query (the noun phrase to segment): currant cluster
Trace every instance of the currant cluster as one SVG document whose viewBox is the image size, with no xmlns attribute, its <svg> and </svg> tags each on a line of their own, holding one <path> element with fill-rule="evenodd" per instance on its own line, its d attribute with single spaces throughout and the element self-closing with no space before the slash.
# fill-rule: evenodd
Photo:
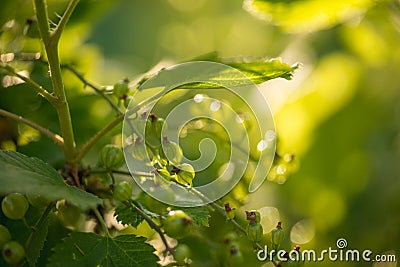
<svg viewBox="0 0 400 267">
<path fill-rule="evenodd" d="M 263 228 L 261 224 L 261 215 L 259 211 L 255 210 L 245 211 L 246 215 L 246 219 L 248 222 L 246 229 L 241 228 L 242 232 L 246 232 L 247 239 L 251 241 L 259 249 L 265 244 L 271 244 L 273 250 L 278 251 L 285 237 L 285 233 L 282 227 L 282 223 L 278 222 L 277 226 L 271 232 L 270 237 L 271 237 L 270 241 L 264 238 L 263 233 Z M 240 242 L 237 241 L 239 236 L 234 232 L 229 232 L 224 238 L 224 244 L 229 245 L 227 250 L 225 250 L 225 254 L 224 261 L 226 261 L 228 265 L 226 266 L 242 266 L 243 258 L 240 248 Z M 275 262 L 275 266 L 279 266 L 300 267 L 304 265 L 304 263 L 299 256 L 296 260 L 289 257 L 289 253 L 286 252 L 285 257 L 288 259 L 284 262 Z M 235 208 L 230 207 L 230 203 L 226 203 L 224 206 L 226 217 L 228 221 L 235 219 Z M 292 255 L 297 253 L 299 255 L 300 251 L 300 247 L 296 245 L 293 249 Z"/>
<path fill-rule="evenodd" d="M 10 264 L 17 264 L 23 260 L 25 256 L 25 249 L 19 242 L 12 240 L 12 236 L 8 229 L 4 225 L 0 225 L 0 248 L 2 251 L 2 255 L 5 261 Z M 26 213 L 29 207 L 28 201 L 24 195 L 17 193 L 11 193 L 3 198 L 1 205 L 3 214 L 8 218 L 12 220 L 19 220 L 24 219 Z"/>
<path fill-rule="evenodd" d="M 182 150 L 178 144 L 169 140 L 161 134 L 162 128 L 166 126 L 164 119 L 160 118 L 151 113 L 148 119 L 144 119 L 146 114 L 143 114 L 139 123 L 144 123 L 138 126 L 145 127 L 146 131 L 145 138 L 137 136 L 134 141 L 130 153 L 135 160 L 142 161 L 149 160 L 154 168 L 152 172 L 154 176 L 154 184 L 164 184 L 163 190 L 159 192 L 173 203 L 175 198 L 172 189 L 165 185 L 170 182 L 174 182 L 186 186 L 191 186 L 195 173 L 193 167 L 189 164 L 181 163 L 183 156 Z M 146 208 L 153 212 L 162 215 L 161 225 L 165 234 L 175 239 L 181 239 L 187 236 L 193 229 L 193 219 L 183 211 L 178 209 L 173 209 L 167 205 L 155 200 L 145 193 L 142 192 L 137 200 L 144 204 Z M 108 143 L 101 150 L 99 156 L 99 165 L 103 167 L 110 173 L 123 166 L 124 160 L 124 152 L 117 146 Z M 127 182 L 124 181 L 116 184 L 112 183 L 110 187 L 112 194 L 112 198 L 116 201 L 126 204 L 132 200 L 132 186 Z M 178 265 L 187 265 L 190 261 L 191 250 L 186 244 L 178 244 L 172 251 L 175 260 Z M 92 178 L 86 181 L 94 181 Z M 90 185 L 86 182 L 86 186 Z"/>
<path fill-rule="evenodd" d="M 119 81 L 113 85 L 113 93 L 111 96 L 112 100 L 119 105 L 121 105 L 127 108 L 134 95 L 136 94 L 136 90 L 130 90 L 129 85 L 130 80 L 126 78 L 124 79 Z"/>
<path fill-rule="evenodd" d="M 85 186 L 88 186 L 90 188 L 95 188 L 98 194 L 101 189 L 106 193 L 111 193 L 114 200 L 121 202 L 131 199 L 132 195 L 132 187 L 128 182 L 124 181 L 116 184 L 112 183 L 109 187 L 104 187 L 104 183 L 102 181 L 98 181 L 99 177 L 95 176 L 85 180 Z M 99 154 L 99 165 L 103 167 L 108 171 L 111 172 L 122 167 L 125 161 L 123 151 L 118 146 L 111 144 L 106 144 L 101 150 Z"/>
<path fill-rule="evenodd" d="M 164 119 L 156 116 L 155 114 L 150 114 L 146 120 L 146 113 L 143 113 L 138 122 L 138 128 L 142 129 L 144 125 L 145 132 L 145 136 L 137 136 L 133 142 L 131 155 L 135 159 L 141 161 L 149 160 L 154 167 L 155 182 L 162 182 L 156 179 L 161 177 L 163 181 L 170 182 L 172 181 L 185 186 L 192 186 L 192 180 L 194 179 L 195 173 L 193 166 L 186 163 L 181 163 L 183 156 L 182 148 L 176 143 L 169 140 L 167 136 L 162 136 L 162 131 L 165 131 L 167 126 Z"/>
</svg>

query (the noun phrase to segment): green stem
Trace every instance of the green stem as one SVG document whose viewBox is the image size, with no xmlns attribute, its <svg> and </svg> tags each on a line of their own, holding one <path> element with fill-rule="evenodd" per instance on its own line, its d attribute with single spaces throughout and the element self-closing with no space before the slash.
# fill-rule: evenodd
<svg viewBox="0 0 400 267">
<path fill-rule="evenodd" d="M 112 181 L 112 184 L 115 185 L 115 178 L 112 171 L 109 171 L 108 174 L 110 177 Z"/>
<path fill-rule="evenodd" d="M 149 98 L 137 104 L 135 108 L 129 110 L 124 114 L 119 115 L 112 121 L 101 130 L 98 132 L 88 141 L 84 145 L 77 153 L 75 158 L 75 162 L 77 162 L 83 158 L 84 156 L 90 149 L 100 138 L 106 134 L 116 126 L 123 120 L 125 116 L 128 117 L 133 114 L 137 112 L 140 108 L 151 102 L 155 100 L 158 96 L 157 95 Z"/>
<path fill-rule="evenodd" d="M 58 43 L 59 40 L 61 36 L 63 30 L 65 26 L 72 14 L 79 1 L 80 0 L 71 0 L 68 5 L 65 11 L 58 24 L 53 32 L 51 36 L 52 42 L 57 43 Z"/>
<path fill-rule="evenodd" d="M 27 229 L 31 229 L 32 228 L 28 223 L 25 217 L 24 216 L 21 220 Z"/>
<path fill-rule="evenodd" d="M 49 61 L 50 70 L 52 77 L 52 82 L 54 91 L 56 96 L 60 101 L 57 107 L 57 111 L 61 130 L 65 145 L 64 150 L 67 162 L 73 162 L 75 155 L 76 151 L 76 147 L 75 143 L 71 117 L 68 103 L 66 97 L 59 63 L 58 52 L 58 48 L 57 46 L 51 47 L 47 50 L 47 54 Z"/>
<path fill-rule="evenodd" d="M 107 225 L 106 224 L 104 220 L 104 219 L 100 213 L 97 208 L 94 208 L 92 209 L 96 216 L 102 227 L 102 228 L 107 235 L 110 236 Z"/>
<path fill-rule="evenodd" d="M 58 28 L 57 35 L 53 38 L 50 31 L 46 0 L 34 0 L 34 3 L 40 34 L 44 44 L 48 60 L 52 83 L 54 93 L 56 98 L 57 98 L 56 107 L 62 135 L 64 139 L 64 152 L 67 162 L 72 163 L 76 153 L 76 149 L 73 130 L 71 117 L 68 103 L 66 98 L 59 60 L 58 45 L 59 37 L 63 28 L 76 5 L 75 0 L 71 1 L 62 19 L 62 25 Z"/>
<path fill-rule="evenodd" d="M 12 113 L 7 111 L 3 109 L 0 109 L 0 115 L 10 118 L 23 123 L 37 130 L 51 139 L 58 145 L 62 148 L 64 146 L 64 142 L 62 137 L 57 134 L 53 133 L 47 129 L 23 117 Z"/>
<path fill-rule="evenodd" d="M 26 77 L 20 74 L 12 67 L 8 65 L 3 65 L 3 63 L 0 67 L 1 68 L 11 75 L 17 77 L 25 82 L 25 83 L 30 85 L 40 96 L 44 97 L 47 101 L 54 106 L 58 105 L 57 104 L 57 98 L 56 98 L 40 85 L 35 82 L 29 78 Z"/>
<path fill-rule="evenodd" d="M 44 44 L 47 45 L 49 41 L 50 37 L 50 29 L 48 21 L 49 21 L 48 16 L 47 8 L 47 4 L 45 0 L 34 0 L 34 4 L 35 12 L 38 22 L 38 25 L 41 37 Z"/>
<path fill-rule="evenodd" d="M 146 213 L 131 202 L 125 202 L 124 204 L 128 206 L 128 207 L 132 207 L 149 225 L 152 229 L 154 229 L 159 235 L 165 247 L 166 251 L 170 252 L 172 254 L 174 253 L 173 249 L 170 247 L 160 226 L 155 223 Z"/>
<path fill-rule="evenodd" d="M 133 175 L 134 176 L 141 176 L 150 177 L 154 177 L 154 174 L 146 172 L 132 172 L 120 170 L 112 170 L 112 173 L 117 174 L 125 175 L 129 176 Z M 91 174 L 100 173 L 107 173 L 110 171 L 106 169 L 91 169 L 89 170 Z"/>
</svg>

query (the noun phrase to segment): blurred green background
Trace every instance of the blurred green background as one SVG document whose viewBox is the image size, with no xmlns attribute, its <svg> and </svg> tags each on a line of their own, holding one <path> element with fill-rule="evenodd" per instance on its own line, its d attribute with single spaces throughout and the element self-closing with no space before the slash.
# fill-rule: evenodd
<svg viewBox="0 0 400 267">
<path fill-rule="evenodd" d="M 257 192 L 246 197 L 243 209 L 269 207 L 276 207 L 287 231 L 299 221 L 291 237 L 305 249 L 326 249 L 330 246 L 335 248 L 337 238 L 346 238 L 350 248 L 369 249 L 377 253 L 400 253 L 400 1 L 246 1 L 234 0 L 203 0 L 101 1 L 87 0 L 80 3 L 62 38 L 60 50 L 61 62 L 75 65 L 90 80 L 107 86 L 124 77 L 133 79 L 157 66 L 164 67 L 215 51 L 222 57 L 281 57 L 284 62 L 291 64 L 299 62 L 304 66 L 295 72 L 293 81 L 273 80 L 260 86 L 274 113 L 278 139 L 278 153 L 294 153 L 298 170 L 280 181 L 267 181 Z M 78 144 L 86 140 L 113 117 L 111 109 L 69 73 L 64 72 Z M 6 88 L 4 82 L 0 90 L 0 106 L 36 121 L 50 129 L 58 132 L 56 115 L 48 110 L 52 108 L 22 84 Z M 0 25 L 14 18 L 14 25 L 3 26 L 0 42 L 1 53 L 41 50 L 37 40 L 15 39 L 12 34 L 23 31 L 25 19 L 33 15 L 31 0 L 3 1 L 0 10 Z M 42 138 L 18 148 L 22 153 L 39 156 L 57 166 L 62 163 L 63 157 L 52 142 Z M 47 86 L 50 80 L 38 75 L 45 72 L 43 64 L 37 63 L 30 66 L 31 76 Z M 307 266 L 372 266 L 372 263 L 327 263 L 307 263 Z M 51 18 L 62 11 L 67 1 L 49 1 Z M 2 126 L 2 147 L 6 147 L 7 126 Z M 97 156 L 95 150 L 85 161 L 93 164 Z M 234 198 L 245 198 L 244 194 L 237 193 Z M 108 136 L 120 133 L 118 128 Z M 376 264 L 373 266 L 397 266 Z"/>
</svg>

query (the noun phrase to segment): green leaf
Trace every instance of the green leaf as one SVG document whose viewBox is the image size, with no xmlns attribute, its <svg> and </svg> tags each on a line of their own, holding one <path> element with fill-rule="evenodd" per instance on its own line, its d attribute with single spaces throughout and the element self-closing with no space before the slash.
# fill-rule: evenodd
<svg viewBox="0 0 400 267">
<path fill-rule="evenodd" d="M 283 78 L 288 80 L 292 79 L 293 73 L 299 66 L 298 64 L 291 66 L 278 59 L 249 58 L 231 59 L 223 59 L 218 57 L 214 52 L 198 58 L 196 60 L 211 61 L 221 63 L 232 67 L 240 71 L 247 76 L 250 80 L 256 84 L 260 84 L 269 80 L 277 78 Z M 193 83 L 184 85 L 178 88 L 203 89 L 221 88 L 217 85 L 208 83 Z M 247 84 L 247 81 L 243 81 L 237 80 L 237 75 L 233 75 L 232 80 L 228 82 L 232 86 L 238 86 L 242 83 Z M 225 72 L 223 74 L 225 84 L 226 82 L 226 77 L 229 77 L 229 73 Z M 218 83 L 218 77 L 214 80 Z"/>
<path fill-rule="evenodd" d="M 8 151 L 0 150 L 0 167 L 1 171 L 0 180 L 0 194 L 4 195 L 13 192 L 36 194 L 44 196 L 50 201 L 61 199 L 65 199 L 69 202 L 79 207 L 84 210 L 94 207 L 102 203 L 102 200 L 91 194 L 74 187 L 65 184 L 64 180 L 56 170 L 48 164 L 37 158 L 27 156 L 14 151 Z"/>
<path fill-rule="evenodd" d="M 29 261 L 30 266 L 36 266 L 37 261 L 40 255 L 41 250 L 42 250 L 47 237 L 48 232 L 49 220 L 50 216 L 46 216 L 36 227 L 36 229 L 32 236 L 32 237 L 29 243 L 29 247 L 26 252 L 26 256 L 28 263 Z"/>
<path fill-rule="evenodd" d="M 297 33 L 306 32 L 310 32 L 328 28 L 340 23 L 344 22 L 361 15 L 370 7 L 374 4 L 374 0 L 317 0 L 297 0 L 292 1 L 286 0 L 245 0 L 243 5 L 245 10 L 257 17 L 268 22 L 279 26 L 285 31 Z"/>
<path fill-rule="evenodd" d="M 177 207 L 177 209 L 180 209 L 190 216 L 195 224 L 199 226 L 204 226 L 209 227 L 209 219 L 210 215 L 207 206 L 199 206 L 201 207 L 185 208 L 181 207 Z"/>
<path fill-rule="evenodd" d="M 127 224 L 132 226 L 136 228 L 143 221 L 143 217 L 140 216 L 132 207 L 128 207 L 125 205 L 121 205 L 115 209 L 115 214 L 117 221 L 123 224 Z"/>
<path fill-rule="evenodd" d="M 107 236 L 102 236 L 92 233 L 73 232 L 59 244 L 54 249 L 55 253 L 49 258 L 49 267 L 55 266 L 59 267 L 64 266 L 68 267 L 73 266 L 85 266 L 89 267 L 102 266 L 124 267 L 128 266 L 133 267 L 150 267 L 157 266 L 158 259 L 154 253 L 154 248 L 145 243 L 146 238 L 138 237 L 134 235 L 121 235 L 114 238 Z"/>
<path fill-rule="evenodd" d="M 122 223 L 123 224 L 127 224 L 132 226 L 136 228 L 144 219 L 135 209 L 133 206 L 131 206 L 121 205 L 117 207 L 115 211 L 114 216 L 116 216 L 117 221 Z M 141 203 L 134 201 L 132 201 L 132 205 L 136 206 L 140 209 L 147 215 L 151 218 L 156 219 L 154 218 L 159 218 L 159 215 L 152 212 L 146 209 Z"/>
<path fill-rule="evenodd" d="M 240 71 L 248 77 L 243 78 L 238 76 L 236 71 L 227 69 L 220 73 L 215 73 L 214 83 L 208 83 L 200 82 L 184 84 L 175 88 L 176 89 L 180 88 L 191 89 L 212 89 L 221 88 L 219 84 L 223 84 L 227 87 L 234 87 L 244 85 L 248 85 L 249 78 L 254 83 L 259 84 L 275 78 L 283 78 L 288 80 L 292 79 L 293 73 L 299 66 L 299 64 L 295 64 L 291 66 L 283 62 L 279 59 L 253 58 L 238 58 L 226 59 L 220 58 L 216 52 L 214 52 L 193 59 L 193 61 L 208 61 L 220 63 L 230 66 L 235 69 Z M 145 76 L 140 84 L 154 76 Z M 140 90 L 151 89 L 155 89 L 150 86 L 148 87 L 140 88 Z"/>
<path fill-rule="evenodd" d="M 227 61 L 226 64 L 239 70 L 243 72 L 247 76 L 255 83 L 258 84 L 272 79 L 279 78 L 283 78 L 288 80 L 292 79 L 293 71 L 298 68 L 299 65 L 296 64 L 292 66 L 282 62 L 278 59 L 273 59 L 266 61 L 242 62 L 231 62 Z"/>
</svg>

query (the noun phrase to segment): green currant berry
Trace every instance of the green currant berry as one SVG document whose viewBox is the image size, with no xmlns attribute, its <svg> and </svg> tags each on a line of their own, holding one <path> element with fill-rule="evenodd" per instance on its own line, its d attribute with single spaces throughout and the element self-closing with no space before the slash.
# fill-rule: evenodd
<svg viewBox="0 0 400 267">
<path fill-rule="evenodd" d="M 102 198 L 110 198 L 112 193 L 111 189 L 110 188 L 108 178 L 107 180 L 103 174 L 103 176 L 99 176 L 95 175 L 97 176 L 84 177 L 83 180 L 83 184 L 84 184 L 87 191 L 101 197 Z"/>
<path fill-rule="evenodd" d="M 150 115 L 146 123 L 145 129 L 146 143 L 152 147 L 155 148 L 159 147 L 161 144 L 161 140 L 162 128 L 166 126 L 167 125 L 164 126 L 165 122 L 164 119 L 160 118 L 153 114 L 150 114 Z"/>
<path fill-rule="evenodd" d="M 17 264 L 22 261 L 25 256 L 25 251 L 22 245 L 19 243 L 15 241 L 11 241 L 7 243 L 6 243 L 3 248 L 2 250 L 2 254 L 5 261 L 10 264 Z"/>
<path fill-rule="evenodd" d="M 163 143 L 160 155 L 161 157 L 166 159 L 172 163 L 173 165 L 177 165 L 180 164 L 181 160 L 182 160 L 183 154 L 182 150 L 178 144 L 174 142 L 170 142 L 166 137 L 163 138 Z"/>
<path fill-rule="evenodd" d="M 193 167 L 190 164 L 184 163 L 173 169 L 172 172 L 175 173 L 175 178 L 176 182 L 183 185 L 187 185 L 192 186 L 192 180 L 193 180 L 195 176 L 195 172 Z"/>
<path fill-rule="evenodd" d="M 272 243 L 278 248 L 283 241 L 285 236 L 285 233 L 282 228 L 281 223 L 282 222 L 278 222 L 278 223 L 277 227 L 273 230 L 272 231 L 271 235 L 272 239 Z"/>
<path fill-rule="evenodd" d="M 26 20 L 26 24 L 24 29 L 24 33 L 27 37 L 34 38 L 40 38 L 40 33 L 39 31 L 37 19 L 34 17 L 33 17 Z"/>
<path fill-rule="evenodd" d="M 156 177 L 160 177 L 167 181 L 170 181 L 171 180 L 171 176 L 169 172 L 166 168 L 161 168 L 163 169 L 158 169 L 154 170 L 154 172 L 156 175 Z"/>
<path fill-rule="evenodd" d="M 173 190 L 169 187 L 156 187 L 156 190 L 152 192 L 152 197 L 148 194 L 143 192 L 140 196 L 140 199 L 145 206 L 151 211 L 158 214 L 162 214 L 166 211 L 169 206 L 161 201 L 157 200 L 158 199 L 162 200 L 168 203 L 174 203 L 175 201 L 175 195 Z"/>
<path fill-rule="evenodd" d="M 223 243 L 228 245 L 232 244 L 232 242 L 236 241 L 238 237 L 236 232 L 230 232 L 224 235 Z"/>
<path fill-rule="evenodd" d="M 259 211 L 255 210 L 250 210 L 252 211 L 246 211 L 246 216 L 247 220 L 249 220 L 250 222 L 254 221 L 252 222 L 260 223 L 261 219 L 261 215 Z"/>
<path fill-rule="evenodd" d="M 231 208 L 229 203 L 226 203 L 224 206 L 227 219 L 232 220 L 235 216 L 235 208 Z"/>
<path fill-rule="evenodd" d="M 259 223 L 255 223 L 253 224 L 249 223 L 249 224 L 247 227 L 247 233 L 249 240 L 254 242 L 258 242 L 262 239 L 263 233 L 263 228 L 261 224 Z"/>
<path fill-rule="evenodd" d="M 185 244 L 179 244 L 175 249 L 174 254 L 174 258 L 179 265 L 184 265 L 185 263 L 185 259 L 189 258 L 191 254 L 190 248 Z"/>
<path fill-rule="evenodd" d="M 58 201 L 56 206 L 58 211 L 57 214 L 60 220 L 65 227 L 67 227 L 76 226 L 79 222 L 81 215 L 81 210 L 77 207 L 69 203 L 64 200 L 59 200 L 61 201 Z"/>
<path fill-rule="evenodd" d="M 124 155 L 122 151 L 118 146 L 110 144 L 106 144 L 102 149 L 99 156 L 99 163 L 107 169 L 117 169 L 121 167 L 123 165 L 124 161 Z"/>
<path fill-rule="evenodd" d="M 128 182 L 124 181 L 114 186 L 113 198 L 118 201 L 123 202 L 128 200 L 131 199 L 132 195 L 132 188 L 130 184 Z"/>
<path fill-rule="evenodd" d="M 243 256 L 238 245 L 231 245 L 229 249 L 227 259 L 228 266 L 236 267 L 237 266 L 243 266 L 244 260 Z"/>
<path fill-rule="evenodd" d="M 191 217 L 189 217 L 186 213 L 181 210 L 173 210 L 168 213 L 168 215 L 164 223 L 164 229 L 165 231 L 170 237 L 178 239 L 182 238 L 188 234 L 190 232 L 192 221 Z"/>
<path fill-rule="evenodd" d="M 132 147 L 132 154 L 133 158 L 138 159 L 136 160 L 143 161 L 149 159 L 149 157 L 145 143 L 143 142 L 138 138 L 137 138 L 134 143 Z"/>
<path fill-rule="evenodd" d="M 120 101 L 120 99 L 116 96 L 114 94 L 110 94 L 112 95 L 109 95 L 109 97 L 113 103 L 116 103 L 114 104 L 119 105 Z"/>
<path fill-rule="evenodd" d="M 156 133 L 158 137 L 159 136 L 161 137 L 162 131 L 164 126 L 165 128 L 166 126 L 166 124 L 164 119 L 162 118 L 158 118 L 158 119 L 154 121 L 153 125 L 155 133 Z M 161 142 L 161 138 L 160 139 Z"/>
<path fill-rule="evenodd" d="M 127 95 L 129 91 L 129 86 L 128 88 L 129 80 L 127 79 L 126 79 L 118 81 L 115 85 L 114 83 L 113 90 L 114 94 L 119 98 L 121 98 L 125 95 Z"/>
<path fill-rule="evenodd" d="M 147 114 L 148 113 L 144 112 L 139 115 L 133 120 L 134 127 L 140 131 L 145 131 L 146 129 L 146 125 L 148 120 L 146 120 Z"/>
<path fill-rule="evenodd" d="M 4 198 L 2 202 L 2 210 L 5 216 L 9 218 L 9 219 L 18 220 L 24 218 L 25 214 L 29 208 L 29 204 L 26 198 L 22 194 L 18 193 L 11 193 Z"/>
<path fill-rule="evenodd" d="M 46 207 L 50 202 L 48 199 L 43 196 L 38 194 L 33 194 L 29 193 L 25 195 L 29 203 L 34 207 L 40 209 Z"/>
<path fill-rule="evenodd" d="M 4 225 L 0 225 L 0 249 L 2 249 L 5 244 L 11 240 L 11 235 L 9 231 Z"/>
</svg>

